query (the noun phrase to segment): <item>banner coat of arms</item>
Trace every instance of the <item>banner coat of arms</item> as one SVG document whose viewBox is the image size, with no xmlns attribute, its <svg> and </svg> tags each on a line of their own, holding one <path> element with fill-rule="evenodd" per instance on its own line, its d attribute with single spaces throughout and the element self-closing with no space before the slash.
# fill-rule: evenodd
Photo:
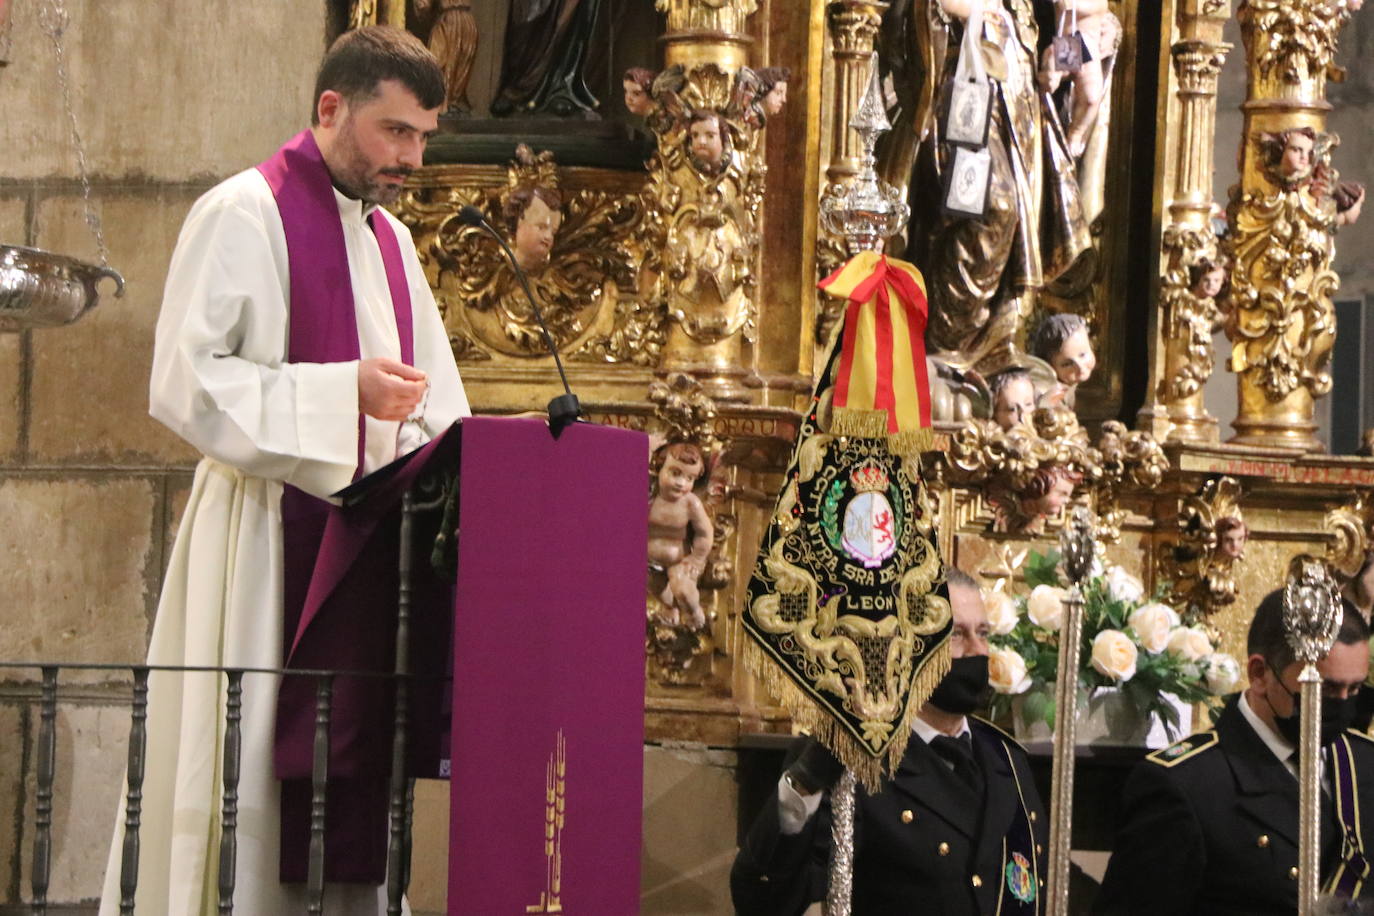
<svg viewBox="0 0 1374 916">
<path fill-rule="evenodd" d="M 931 445 L 929 395 L 923 338 L 927 311 L 923 284 L 913 265 L 864 251 L 821 284 L 823 290 L 849 299 L 844 320 L 813 395 L 749 586 L 743 622 L 747 634 L 746 663 L 797 722 L 829 747 L 866 787 L 875 791 L 883 772 L 892 773 L 904 752 L 914 715 L 949 668 L 947 640 L 952 622 L 934 530 L 934 512 L 920 475 L 920 452 Z"/>
</svg>

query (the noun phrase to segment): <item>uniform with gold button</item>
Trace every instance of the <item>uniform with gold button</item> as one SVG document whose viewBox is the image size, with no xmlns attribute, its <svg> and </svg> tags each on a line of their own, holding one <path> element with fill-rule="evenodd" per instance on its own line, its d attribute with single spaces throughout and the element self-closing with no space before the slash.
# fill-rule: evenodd
<svg viewBox="0 0 1374 916">
<path fill-rule="evenodd" d="M 1217 720 L 1215 730 L 1194 735 L 1149 756 L 1129 778 L 1123 800 L 1123 818 L 1103 886 L 1092 911 L 1099 916 L 1143 916 L 1149 914 L 1228 916 L 1291 916 L 1297 912 L 1299 841 L 1298 784 L 1293 774 L 1262 741 L 1232 698 Z M 1337 739 L 1339 760 L 1326 769 L 1340 771 L 1347 760 L 1357 795 L 1343 819 L 1327 791 L 1322 814 L 1322 886 L 1329 891 L 1338 875 L 1350 873 L 1342 857 L 1374 840 L 1374 742 L 1352 731 Z M 1374 879 L 1351 884 L 1362 905 L 1374 897 Z M 1369 871 L 1361 856 L 1355 856 L 1354 868 Z"/>
<path fill-rule="evenodd" d="M 949 916 L 1038 916 L 1044 912 L 1042 901 L 1044 861 L 1039 849 L 1047 844 L 1042 806 L 1022 747 L 994 726 L 972 717 L 968 718 L 974 754 L 984 779 L 981 800 L 926 743 L 913 735 L 898 770 L 876 795 L 858 791 L 855 809 L 853 915 L 927 913 Z M 825 894 L 830 835 L 828 802 L 800 835 L 777 837 L 776 810 L 770 825 L 767 810 L 751 831 L 731 874 L 736 913 L 775 916 L 800 913 Z"/>
</svg>

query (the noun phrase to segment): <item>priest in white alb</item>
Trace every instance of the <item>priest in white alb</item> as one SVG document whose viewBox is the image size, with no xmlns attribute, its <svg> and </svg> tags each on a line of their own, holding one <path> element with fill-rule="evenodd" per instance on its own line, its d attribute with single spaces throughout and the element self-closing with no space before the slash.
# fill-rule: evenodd
<svg viewBox="0 0 1374 916">
<path fill-rule="evenodd" d="M 444 328 L 407 228 L 385 211 L 420 160 L 444 100 L 443 71 L 421 43 L 401 30 L 373 26 L 344 34 L 328 51 L 317 78 L 313 124 L 264 163 L 228 179 L 197 200 L 185 222 L 171 263 L 155 339 L 150 412 L 202 453 L 163 586 L 147 659 L 150 665 L 280 668 L 289 654 L 302 599 L 291 568 L 311 565 L 330 495 L 436 436 L 470 411 Z M 154 672 L 150 682 L 146 775 L 143 788 L 136 912 L 173 915 L 216 913 L 225 701 L 223 675 Z M 243 744 L 238 806 L 234 912 L 267 915 L 305 912 L 302 857 L 282 850 L 282 790 L 273 756 L 279 716 L 277 676 L 251 673 L 243 678 Z M 374 852 L 386 846 L 385 823 L 358 850 L 359 864 L 343 861 L 329 888 L 328 913 L 383 913 Z M 118 913 L 124 817 L 121 803 L 99 912 Z M 335 634 L 342 646 L 368 635 Z"/>
</svg>

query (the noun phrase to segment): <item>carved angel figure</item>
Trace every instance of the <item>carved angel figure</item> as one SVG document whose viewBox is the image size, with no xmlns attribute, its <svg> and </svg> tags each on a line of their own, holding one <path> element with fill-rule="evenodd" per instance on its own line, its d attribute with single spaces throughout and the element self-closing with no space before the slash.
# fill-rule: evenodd
<svg viewBox="0 0 1374 916">
<path fill-rule="evenodd" d="M 693 490 L 708 474 L 704 451 L 696 444 L 677 442 L 665 446 L 660 450 L 656 489 L 649 503 L 648 561 L 654 585 L 662 575 L 663 585 L 657 594 L 663 622 L 673 625 L 687 624 L 696 629 L 704 629 L 707 619 L 702 608 L 698 585 L 714 541 L 714 530 L 703 500 Z"/>
</svg>

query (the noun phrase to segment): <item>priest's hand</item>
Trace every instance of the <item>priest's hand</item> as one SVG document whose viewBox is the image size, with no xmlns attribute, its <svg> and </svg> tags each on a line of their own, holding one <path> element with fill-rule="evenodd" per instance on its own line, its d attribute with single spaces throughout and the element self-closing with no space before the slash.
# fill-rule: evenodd
<svg viewBox="0 0 1374 916">
<path fill-rule="evenodd" d="M 391 359 L 376 358 L 359 361 L 358 369 L 358 399 L 361 412 L 378 420 L 400 422 L 405 420 L 420 403 L 427 387 L 427 375 L 422 371 Z"/>
</svg>

